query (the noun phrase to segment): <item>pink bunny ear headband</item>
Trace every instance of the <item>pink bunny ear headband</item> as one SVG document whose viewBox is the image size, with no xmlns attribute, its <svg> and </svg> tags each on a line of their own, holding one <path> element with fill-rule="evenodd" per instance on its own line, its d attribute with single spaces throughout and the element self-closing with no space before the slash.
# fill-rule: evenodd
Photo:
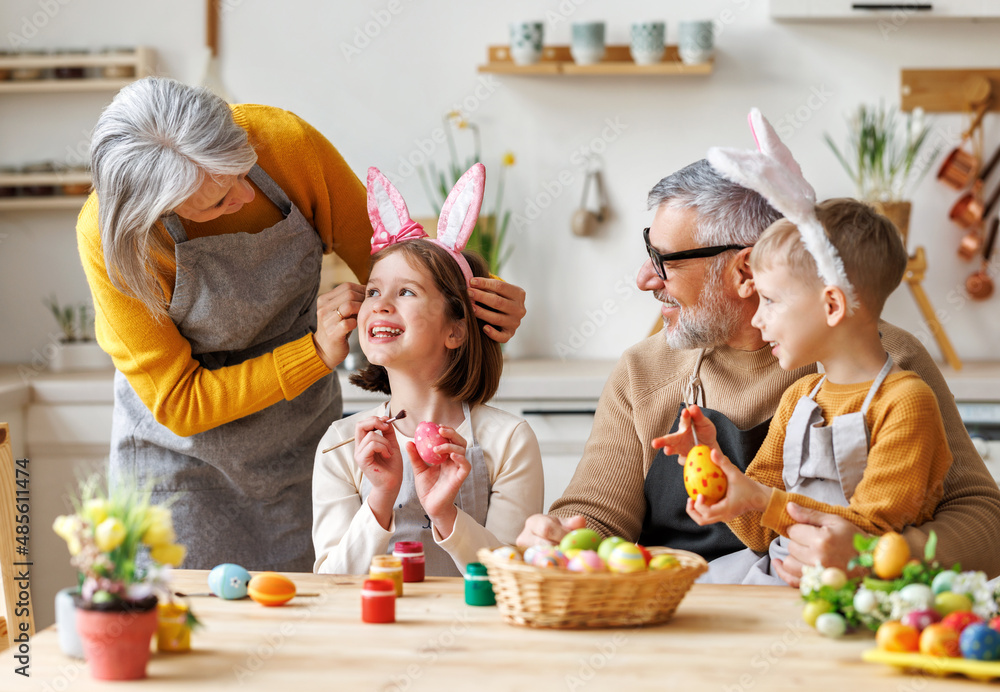
<svg viewBox="0 0 1000 692">
<path fill-rule="evenodd" d="M 714 147 L 708 151 L 707 159 L 718 173 L 729 180 L 759 193 L 778 211 L 798 228 L 804 245 L 816 263 L 819 275 L 825 284 L 840 287 L 847 299 L 849 312 L 853 312 L 858 303 L 854 289 L 847 277 L 842 260 L 815 214 L 816 195 L 814 189 L 803 177 L 800 166 L 769 123 L 755 107 L 749 113 L 750 127 L 759 151 Z"/>
<path fill-rule="evenodd" d="M 407 240 L 424 239 L 445 249 L 459 264 L 468 286 L 472 277 L 471 267 L 462 253 L 475 226 L 479 214 L 485 191 L 485 166 L 478 162 L 460 177 L 449 194 L 441 210 L 437 230 L 437 238 L 429 238 L 421 225 L 411 220 L 404 200 L 392 183 L 375 167 L 369 167 L 367 179 L 367 208 L 373 229 L 372 244 L 372 254 L 394 244 Z"/>
</svg>

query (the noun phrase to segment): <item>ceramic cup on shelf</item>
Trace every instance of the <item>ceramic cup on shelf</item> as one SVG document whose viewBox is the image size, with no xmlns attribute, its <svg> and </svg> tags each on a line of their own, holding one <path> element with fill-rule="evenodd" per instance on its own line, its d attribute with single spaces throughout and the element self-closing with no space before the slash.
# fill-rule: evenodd
<svg viewBox="0 0 1000 692">
<path fill-rule="evenodd" d="M 679 29 L 678 52 L 683 63 L 691 65 L 708 62 L 714 54 L 714 28 L 711 20 L 689 20 L 679 22 Z"/>
<path fill-rule="evenodd" d="M 630 52 L 634 62 L 638 65 L 648 65 L 658 63 L 662 61 L 665 49 L 666 26 L 665 22 L 653 21 L 632 23 L 630 30 Z"/>
<path fill-rule="evenodd" d="M 544 26 L 542 22 L 534 21 L 530 22 L 514 22 L 510 24 L 510 50 L 511 58 L 517 65 L 529 65 L 537 63 L 541 59 L 544 33 Z"/>
<path fill-rule="evenodd" d="M 590 65 L 600 62 L 605 52 L 605 22 L 574 22 L 571 28 L 571 54 L 575 63 L 581 65 Z"/>
</svg>

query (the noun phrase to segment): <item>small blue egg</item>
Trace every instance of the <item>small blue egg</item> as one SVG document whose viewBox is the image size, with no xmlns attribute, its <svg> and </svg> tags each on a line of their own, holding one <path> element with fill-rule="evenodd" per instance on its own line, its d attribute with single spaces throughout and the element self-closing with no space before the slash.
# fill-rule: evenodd
<svg viewBox="0 0 1000 692">
<path fill-rule="evenodd" d="M 208 578 L 208 585 L 211 592 L 220 598 L 227 600 L 241 599 L 247 597 L 248 585 L 251 577 L 248 571 L 241 566 L 231 563 L 223 563 L 213 568 L 210 572 Z"/>
<path fill-rule="evenodd" d="M 994 630 L 984 623 L 977 623 L 968 626 L 962 631 L 959 641 L 962 654 L 966 659 L 989 661 L 995 661 L 1000 660 L 1000 632 Z"/>
<path fill-rule="evenodd" d="M 957 572 L 950 571 L 944 571 L 935 576 L 931 585 L 933 593 L 937 595 L 944 592 L 948 592 L 952 590 L 952 586 Z"/>
</svg>

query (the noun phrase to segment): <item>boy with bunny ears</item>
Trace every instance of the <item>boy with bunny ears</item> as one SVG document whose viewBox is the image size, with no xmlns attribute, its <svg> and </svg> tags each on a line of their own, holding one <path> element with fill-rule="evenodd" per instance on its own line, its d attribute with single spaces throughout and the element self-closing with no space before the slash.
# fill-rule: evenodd
<svg viewBox="0 0 1000 692">
<path fill-rule="evenodd" d="M 753 322 L 785 371 L 820 362 L 824 373 L 804 376 L 785 391 L 763 444 L 743 475 L 719 450 L 713 425 L 695 405 L 685 409 L 677 432 L 654 440 L 654 446 L 676 454 L 681 464 L 697 438 L 712 449 L 712 458 L 728 479 L 726 497 L 711 505 L 701 496 L 687 502 L 687 512 L 700 526 L 724 520 L 749 549 L 712 560 L 708 581 L 721 583 L 782 584 L 770 561 L 787 558 L 787 528 L 794 523 L 785 509 L 788 502 L 842 516 L 867 533 L 881 534 L 930 520 L 943 494 L 943 481 L 952 461 L 935 395 L 917 373 L 899 370 L 882 345 L 878 325 L 883 304 L 902 279 L 908 259 L 899 234 L 889 220 L 854 199 L 833 199 L 816 205 L 815 194 L 789 152 L 756 108 L 751 114 L 751 124 L 760 152 L 712 149 L 707 158 L 720 175 L 762 194 L 785 217 L 767 228 L 749 256 L 759 303 Z"/>
<path fill-rule="evenodd" d="M 542 463 L 537 439 L 524 419 L 486 405 L 498 388 L 503 362 L 498 343 L 487 337 L 474 313 L 468 289 L 472 276 L 489 276 L 484 259 L 463 249 L 477 221 L 485 186 L 485 168 L 478 163 L 460 178 L 442 206 L 436 239 L 429 239 L 421 226 L 411 220 L 401 195 L 375 167 L 368 172 L 368 209 L 373 228 L 371 272 L 357 319 L 361 346 L 371 366 L 351 378 L 355 385 L 390 395 L 388 403 L 333 423 L 318 445 L 313 480 L 313 538 L 317 572 L 357 574 L 367 572 L 372 556 L 390 552 L 397 541 L 421 541 L 424 545 L 427 575 L 458 576 L 480 549 L 512 544 L 528 516 L 541 510 L 543 498 Z M 420 421 L 433 421 L 443 442 L 432 448 L 444 461 L 428 464 L 416 451 L 413 438 Z M 355 442 L 322 452 L 353 436 Z"/>
</svg>

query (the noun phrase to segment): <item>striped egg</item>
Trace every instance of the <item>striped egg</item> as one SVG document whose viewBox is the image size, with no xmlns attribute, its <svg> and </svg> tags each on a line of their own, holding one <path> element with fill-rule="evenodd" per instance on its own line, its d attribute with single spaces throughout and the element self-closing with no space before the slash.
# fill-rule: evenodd
<svg viewBox="0 0 1000 692">
<path fill-rule="evenodd" d="M 607 572 L 607 567 L 603 559 L 594 550 L 582 550 L 568 562 L 568 567 L 569 571 L 583 573 Z"/>
<path fill-rule="evenodd" d="M 632 573 L 644 571 L 647 569 L 646 561 L 640 549 L 635 544 L 627 543 L 618 544 L 611 553 L 608 559 L 607 564 L 610 571 L 616 573 Z"/>
<path fill-rule="evenodd" d="M 248 587 L 248 593 L 251 599 L 265 606 L 280 606 L 292 599 L 296 593 L 296 588 L 293 582 L 286 577 L 275 572 L 264 572 L 253 577 L 250 581 Z"/>
<path fill-rule="evenodd" d="M 568 562 L 563 553 L 554 547 L 549 546 L 539 548 L 533 555 L 531 564 L 536 567 L 551 568 L 562 568 L 566 567 Z"/>
</svg>

